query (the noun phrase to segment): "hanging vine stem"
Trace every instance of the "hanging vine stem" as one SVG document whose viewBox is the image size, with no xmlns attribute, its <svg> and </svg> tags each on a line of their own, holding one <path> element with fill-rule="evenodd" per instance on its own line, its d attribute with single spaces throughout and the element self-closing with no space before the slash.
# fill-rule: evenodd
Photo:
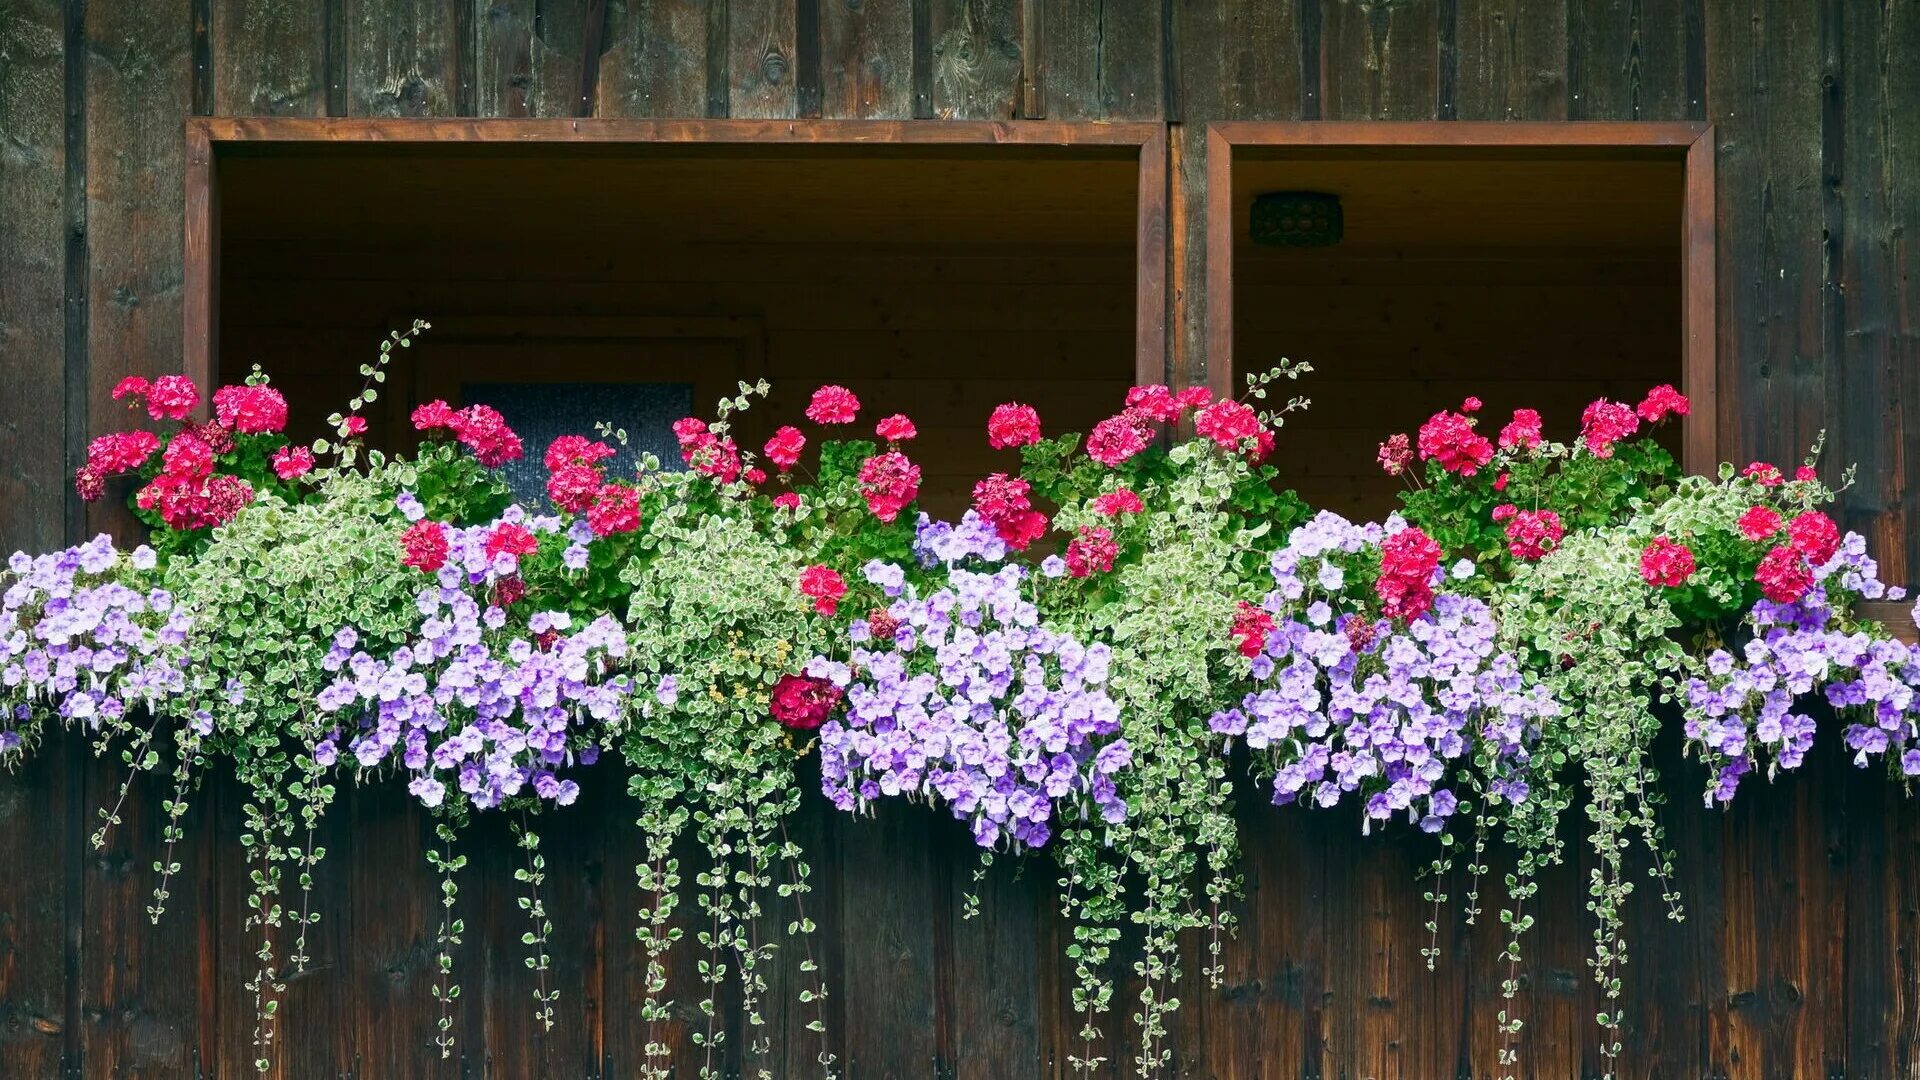
<svg viewBox="0 0 1920 1080">
<path fill-rule="evenodd" d="M 163 856 L 152 865 L 158 877 L 153 893 L 153 901 L 148 910 L 150 922 L 157 925 L 169 899 L 171 878 L 181 867 L 174 857 L 178 841 L 183 838 L 184 832 L 180 822 L 188 807 L 188 795 L 194 768 L 203 763 L 200 752 L 201 735 L 189 728 L 182 730 L 179 740 L 177 760 L 174 773 L 174 792 L 172 798 L 162 802 L 166 818 L 163 827 Z"/>
<path fill-rule="evenodd" d="M 822 1067 L 824 1079 L 831 1080 L 836 1076 L 835 1067 L 837 1059 L 828 1048 L 823 1004 L 828 994 L 826 983 L 820 976 L 814 950 L 815 925 L 806 913 L 805 896 L 811 891 L 809 866 L 802 859 L 803 849 L 791 840 L 784 815 L 780 823 L 781 855 L 791 881 L 781 886 L 781 895 L 792 897 L 795 908 L 795 919 L 788 927 L 789 935 L 799 934 L 806 952 L 801 964 L 802 973 L 813 977 L 811 986 L 803 986 L 798 997 L 803 1005 L 812 1005 L 814 1016 L 806 1026 L 819 1037 L 820 1045 L 816 1060 Z M 982 871 L 976 870 L 976 883 Z M 983 863 L 991 856 L 983 856 Z"/>
<path fill-rule="evenodd" d="M 724 1032 L 718 1029 L 717 989 L 724 983 L 727 967 L 720 959 L 723 947 L 731 941 L 732 928 L 729 924 L 729 902 L 726 887 L 731 850 L 710 811 L 701 824 L 700 831 L 713 865 L 696 879 L 706 890 L 700 901 L 710 914 L 710 929 L 699 936 L 709 955 L 700 962 L 700 971 L 708 992 L 700 1005 L 707 1018 L 707 1031 L 694 1035 L 705 1051 L 699 1077 L 703 1080 L 719 1077 L 712 1066 L 715 1048 L 724 1040 Z"/>
<path fill-rule="evenodd" d="M 429 864 L 440 875 L 441 915 L 436 931 L 435 980 L 432 992 L 439 1007 L 438 1030 L 435 1041 L 443 1060 L 450 1058 L 454 1047 L 452 1010 L 454 1001 L 460 996 L 461 988 L 453 978 L 453 947 L 461 943 L 465 923 L 454 916 L 458 888 L 455 875 L 467 865 L 466 856 L 453 854 L 456 835 L 454 825 L 462 816 L 457 808 L 448 817 L 435 822 L 435 833 L 440 845 L 427 851 Z"/>
<path fill-rule="evenodd" d="M 310 959 L 307 953 L 307 934 L 310 927 L 317 924 L 320 915 L 312 909 L 314 867 L 325 857 L 325 849 L 316 845 L 317 827 L 336 790 L 324 780 L 326 770 L 317 761 L 311 753 L 302 753 L 297 762 L 302 774 L 299 783 L 290 790 L 301 800 L 301 816 L 305 831 L 304 840 L 296 857 L 301 900 L 296 936 L 289 962 L 295 972 L 304 972 Z"/>
<path fill-rule="evenodd" d="M 104 824 L 90 836 L 92 845 L 96 850 L 103 848 L 111 828 L 121 823 L 120 812 L 137 777 L 157 763 L 157 758 L 150 749 L 154 733 L 161 719 L 157 713 L 145 729 L 137 729 L 133 742 L 122 754 L 123 761 L 130 768 L 119 786 L 116 800 L 111 810 L 101 809 L 99 813 Z M 103 757 L 113 729 L 103 731 L 96 745 L 96 757 Z"/>
<path fill-rule="evenodd" d="M 769 870 L 772 852 L 769 845 L 771 831 L 754 811 L 743 809 L 743 814 L 753 815 L 742 834 L 742 848 L 746 866 L 736 877 L 740 931 L 735 938 L 735 953 L 740 959 L 741 1013 L 748 1028 L 764 1032 L 765 1021 L 760 1011 L 760 1002 L 767 986 L 761 963 L 772 955 L 773 947 L 760 945 L 760 891 L 772 884 Z M 743 1036 L 743 1050 L 763 1057 L 772 1047 L 764 1034 Z M 767 1080 L 771 1080 L 771 1075 L 763 1066 L 758 1073 Z"/>
<path fill-rule="evenodd" d="M 679 928 L 670 925 L 672 913 L 677 905 L 677 890 L 680 883 L 678 860 L 671 857 L 671 847 L 678 830 L 676 822 L 684 821 L 684 810 L 662 822 L 645 815 L 638 821 L 644 831 L 647 861 L 635 866 L 640 888 L 652 894 L 654 901 L 642 915 L 642 925 L 635 933 L 648 952 L 642 1015 L 649 1028 L 642 1074 L 648 1080 L 665 1080 L 670 1074 L 670 1049 L 661 1036 L 660 1027 L 670 1013 L 662 997 L 668 986 L 668 974 L 664 957 L 681 936 Z"/>
<path fill-rule="evenodd" d="M 265 1073 L 271 1066 L 270 1056 L 279 996 L 285 985 L 275 977 L 273 936 L 282 919 L 282 909 L 275 900 L 281 889 L 281 870 L 278 864 L 286 854 L 274 837 L 290 831 L 291 823 L 285 818 L 286 800 L 269 781 L 279 779 L 255 771 L 259 766 L 248 768 L 242 778 L 250 786 L 253 796 L 243 810 L 250 832 L 241 838 L 250 859 L 260 863 L 252 873 L 247 924 L 260 928 L 260 943 L 256 955 L 258 962 L 255 977 L 244 986 L 253 993 L 255 1006 L 254 1048 L 256 1069 Z M 264 807 L 271 800 L 271 812 Z"/>
<path fill-rule="evenodd" d="M 542 1023 L 544 1032 L 554 1027 L 554 1004 L 560 995 L 557 989 L 549 990 L 548 977 L 551 963 L 548 948 L 552 925 L 546 914 L 539 890 L 544 880 L 544 856 L 539 853 L 539 837 L 528 826 L 525 811 L 513 828 L 517 843 L 526 854 L 526 866 L 515 871 L 515 878 L 528 886 L 527 895 L 519 898 L 520 907 L 528 913 L 532 928 L 523 934 L 522 940 L 532 951 L 526 960 L 527 967 L 537 975 L 535 1018 Z"/>
</svg>

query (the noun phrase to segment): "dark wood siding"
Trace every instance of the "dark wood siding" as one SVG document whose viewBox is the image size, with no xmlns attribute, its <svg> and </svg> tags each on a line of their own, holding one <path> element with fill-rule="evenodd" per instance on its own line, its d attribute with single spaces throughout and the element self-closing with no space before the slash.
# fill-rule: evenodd
<svg viewBox="0 0 1920 1080">
<path fill-rule="evenodd" d="M 235 115 L 441 115 L 1157 119 L 1171 122 L 1170 360 L 1181 378 L 1205 378 L 1205 121 L 1216 119 L 1709 119 L 1717 134 L 1722 445 L 1737 459 L 1794 460 L 1825 429 L 1828 477 L 1858 462 L 1844 523 L 1871 535 L 1889 580 L 1920 572 L 1920 432 L 1906 426 L 1920 395 L 1920 303 L 1909 280 L 1920 187 L 1920 8 L 1893 0 L 707 0 L 14 0 L 0 5 L 0 548 L 41 548 L 123 520 L 76 504 L 64 485 L 89 436 L 111 424 L 104 391 L 122 376 L 177 367 L 181 336 L 182 117 L 193 111 Z M 1700 811 L 1689 767 L 1675 762 L 1670 815 L 1690 920 L 1668 924 L 1651 889 L 1635 898 L 1626 1071 L 1629 1075 L 1913 1077 L 1920 1068 L 1920 818 L 1888 784 L 1858 781 L 1830 746 L 1820 765 L 1717 814 Z M 0 1075 L 239 1075 L 249 1040 L 236 801 L 219 785 L 202 803 L 173 913 L 157 932 L 144 919 L 158 820 L 132 814 L 103 852 L 83 842 L 119 777 L 65 745 L 0 785 Z M 1437 975 L 1420 967 L 1419 839 L 1354 840 L 1349 819 L 1248 807 L 1247 914 L 1221 991 L 1190 977 L 1176 1031 L 1183 1070 L 1198 1076 L 1476 1076 L 1496 1074 L 1497 939 L 1447 923 Z M 1058 1070 L 1067 1047 L 1060 932 L 1044 863 L 994 871 L 980 921 L 956 916 L 969 865 L 952 829 L 912 810 L 854 823 L 812 809 L 798 827 L 820 873 L 823 960 L 836 993 L 827 1020 L 854 1076 L 1027 1076 Z M 460 1070 L 472 1075 L 627 1075 L 633 1063 L 632 840 L 608 797 L 550 826 L 563 1022 L 535 1039 L 510 896 L 503 834 L 477 842 L 468 885 Z M 296 980 L 287 1003 L 281 1075 L 425 1076 L 431 1025 L 429 897 L 421 823 L 389 793 L 355 798 L 333 815 L 314 971 Z M 1557 1079 L 1599 1071 L 1579 870 L 1552 877 L 1525 975 L 1526 1074 Z"/>
</svg>

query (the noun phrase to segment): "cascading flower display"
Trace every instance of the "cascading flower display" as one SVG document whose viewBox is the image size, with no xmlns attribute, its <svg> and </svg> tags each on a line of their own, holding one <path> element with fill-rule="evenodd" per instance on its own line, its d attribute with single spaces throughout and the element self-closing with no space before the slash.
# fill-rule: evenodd
<svg viewBox="0 0 1920 1080">
<path fill-rule="evenodd" d="M 1089 813 L 1114 821 L 1126 816 L 1114 777 L 1131 759 L 1120 729 L 1119 707 L 1105 691 L 1112 651 L 1102 643 L 1089 646 L 1042 626 L 1038 606 L 1023 593 L 1029 572 L 1017 565 L 992 565 L 1000 546 L 977 529 L 924 530 L 916 552 L 945 566 L 945 583 L 924 597 L 910 586 L 893 585 L 900 567 L 889 564 L 868 567 L 867 578 L 898 594 L 887 610 L 895 632 L 882 640 L 865 618 L 851 624 L 851 663 L 818 657 L 807 664 L 807 674 L 846 689 L 846 712 L 820 729 L 822 784 L 828 798 L 843 810 L 861 810 L 886 797 L 915 798 L 944 805 L 970 828 L 979 846 L 1042 847 L 1065 821 Z"/>
</svg>

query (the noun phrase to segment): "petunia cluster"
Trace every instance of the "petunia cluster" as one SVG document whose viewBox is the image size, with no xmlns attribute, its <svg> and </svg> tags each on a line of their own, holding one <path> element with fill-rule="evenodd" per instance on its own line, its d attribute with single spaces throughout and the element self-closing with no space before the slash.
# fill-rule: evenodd
<svg viewBox="0 0 1920 1080">
<path fill-rule="evenodd" d="M 915 551 L 922 564 L 946 566 L 945 584 L 923 597 L 905 582 L 900 566 L 877 561 L 865 567 L 866 578 L 892 600 L 887 608 L 850 624 L 851 662 L 815 657 L 806 674 L 845 690 L 845 713 L 820 727 L 821 780 L 826 796 L 842 810 L 860 810 L 885 797 L 907 797 L 945 804 L 983 847 L 1041 848 L 1064 821 L 1096 814 L 1108 822 L 1123 820 L 1126 812 L 1115 777 L 1131 763 L 1131 751 L 1121 732 L 1119 705 L 1105 691 L 1112 651 L 1104 642 L 1089 646 L 1041 624 L 1038 607 L 1024 594 L 1029 571 L 1018 565 L 993 566 L 990 554 L 1003 549 L 997 537 L 976 520 L 955 526 L 921 525 Z"/>
<path fill-rule="evenodd" d="M 601 726 L 620 717 L 628 691 L 627 678 L 610 673 L 627 651 L 626 632 L 614 618 L 605 615 L 577 628 L 566 612 L 536 612 L 528 620 L 524 634 L 504 633 L 506 613 L 457 585 L 435 584 L 418 593 L 421 622 L 414 639 L 381 658 L 359 648 L 357 631 L 344 627 L 334 638 L 322 666 L 338 675 L 315 699 L 320 712 L 338 721 L 311 749 L 318 764 L 332 766 L 344 751 L 363 770 L 395 763 L 409 775 L 409 791 L 426 806 L 438 807 L 453 787 L 475 808 L 491 808 L 522 794 L 564 806 L 578 798 L 579 784 L 558 774 L 570 764 L 590 765 L 597 759 Z"/>
<path fill-rule="evenodd" d="M 86 543 L 37 557 L 15 552 L 6 564 L 10 581 L 0 599 L 0 765 L 20 753 L 36 719 L 50 712 L 69 724 L 83 724 L 90 730 L 117 724 L 137 710 L 164 716 L 164 705 L 188 691 L 186 642 L 192 618 L 170 593 L 149 581 L 157 556 L 145 545 L 122 553 L 104 533 Z M 211 732 L 211 720 L 201 713 L 191 721 L 202 735 Z"/>
<path fill-rule="evenodd" d="M 1904 590 L 1883 585 L 1862 536 L 1849 532 L 1835 544 L 1828 559 L 1803 571 L 1808 580 L 1794 601 L 1767 599 L 1758 600 L 1744 622 L 1751 635 L 1738 649 L 1717 649 L 1706 656 L 1703 673 L 1686 682 L 1684 736 L 1714 770 L 1706 796 L 1708 804 L 1730 802 L 1743 779 L 1766 761 L 1768 772 L 1798 767 L 1813 744 L 1818 724 L 1807 706 L 1822 698 L 1847 723 L 1843 737 L 1858 767 L 1882 757 L 1903 777 L 1920 776 L 1920 648 L 1843 623 L 1837 592 L 1873 599 L 1901 599 Z"/>
<path fill-rule="evenodd" d="M 1541 723 L 1559 711 L 1543 687 L 1528 685 L 1514 656 L 1498 651 L 1493 613 L 1481 600 L 1443 592 L 1403 623 L 1374 615 L 1353 571 L 1371 561 L 1376 550 L 1413 530 L 1356 524 L 1324 511 L 1294 531 L 1270 562 L 1275 587 L 1263 601 L 1260 621 L 1245 613 L 1235 622 L 1253 686 L 1236 706 L 1216 711 L 1209 722 L 1214 732 L 1245 744 L 1272 770 L 1276 805 L 1305 800 L 1325 808 L 1353 793 L 1362 799 L 1368 822 L 1404 815 L 1428 832 L 1439 832 L 1459 806 L 1458 794 L 1446 784 L 1453 765 L 1477 738 L 1493 746 L 1496 765 L 1491 795 L 1517 802 L 1527 798 L 1525 764 Z M 1256 650 L 1248 651 L 1243 626 L 1265 630 Z"/>
</svg>

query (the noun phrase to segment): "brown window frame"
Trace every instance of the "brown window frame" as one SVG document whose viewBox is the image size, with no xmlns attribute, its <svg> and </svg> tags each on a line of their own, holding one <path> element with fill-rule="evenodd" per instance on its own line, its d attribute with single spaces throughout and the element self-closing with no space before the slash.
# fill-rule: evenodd
<svg viewBox="0 0 1920 1080">
<path fill-rule="evenodd" d="M 652 120 L 606 118 L 550 119 L 461 119 L 192 117 L 186 123 L 183 365 L 186 372 L 209 394 L 217 374 L 219 302 L 219 161 L 222 151 L 243 145 L 296 144 L 389 144 L 397 147 L 465 144 L 571 147 L 626 144 L 695 147 L 702 145 L 901 146 L 942 148 L 1055 147 L 1063 151 L 1123 158 L 1131 147 L 1137 157 L 1135 382 L 1156 383 L 1167 379 L 1167 127 L 1157 122 L 769 120 L 712 119 Z"/>
<path fill-rule="evenodd" d="M 1233 346 L 1233 210 L 1232 165 L 1235 148 L 1272 149 L 1299 148 L 1399 151 L 1424 148 L 1476 149 L 1493 156 L 1509 152 L 1534 158 L 1558 156 L 1635 155 L 1671 158 L 1683 162 L 1683 208 L 1680 222 L 1682 269 L 1682 389 L 1693 405 L 1683 430 L 1682 464 L 1689 472 L 1707 473 L 1717 468 L 1731 430 L 1717 408 L 1720 361 L 1717 354 L 1714 138 L 1711 124 L 1692 122 L 1226 121 L 1208 124 L 1206 139 L 1206 297 L 1205 316 L 1208 382 L 1217 394 L 1234 393 Z"/>
</svg>

